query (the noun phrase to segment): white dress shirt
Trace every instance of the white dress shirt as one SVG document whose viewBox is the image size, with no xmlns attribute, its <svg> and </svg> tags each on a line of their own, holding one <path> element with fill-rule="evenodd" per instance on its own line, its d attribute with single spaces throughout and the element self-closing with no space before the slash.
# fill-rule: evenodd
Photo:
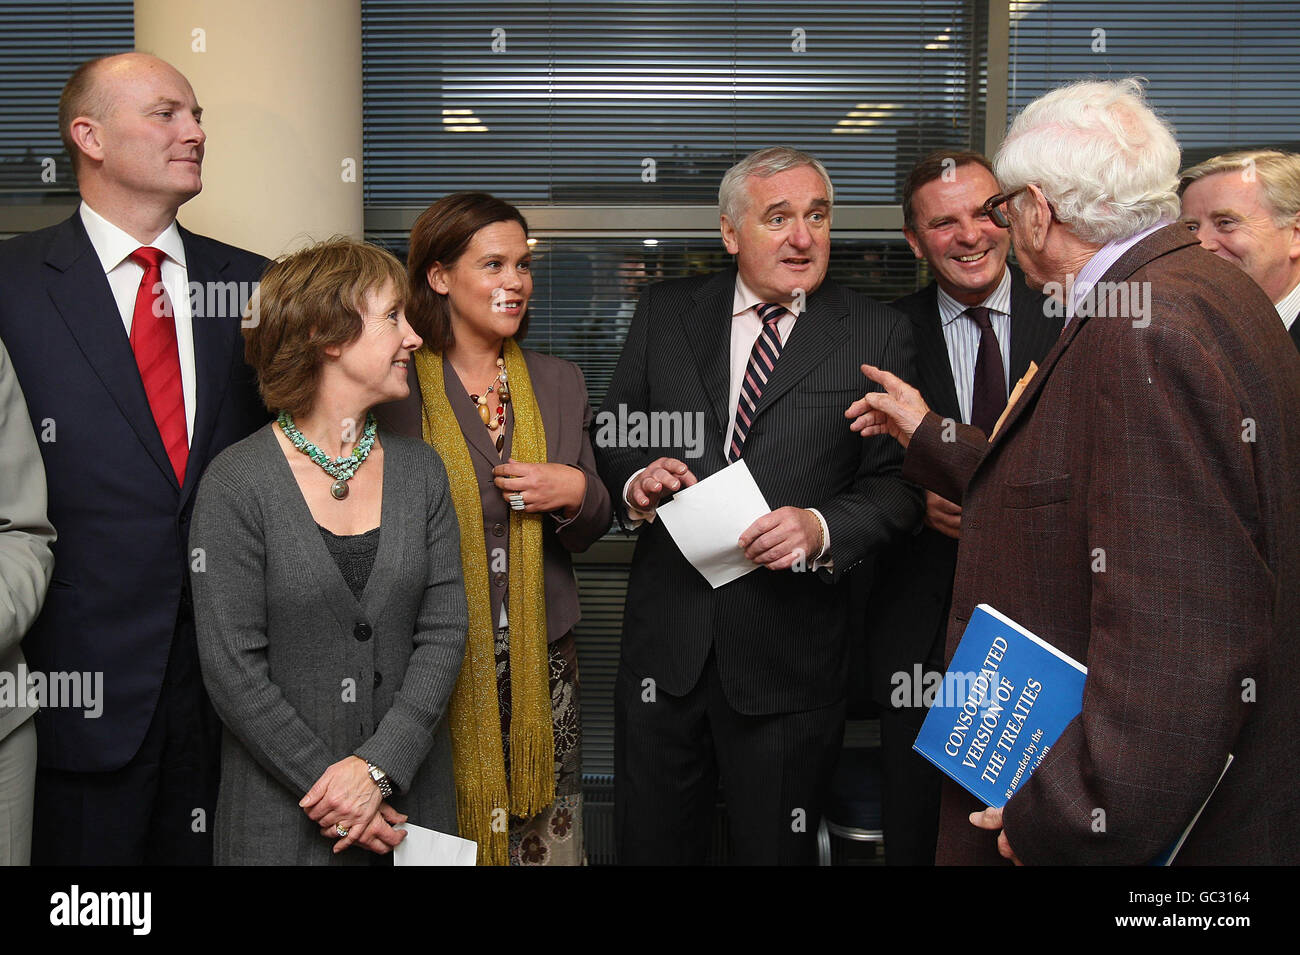
<svg viewBox="0 0 1300 955">
<path fill-rule="evenodd" d="M 735 412 L 739 402 L 742 385 L 754 344 L 760 333 L 763 324 L 757 313 L 757 306 L 765 302 L 747 286 L 738 273 L 733 301 L 733 312 L 731 324 L 729 375 L 730 381 L 728 408 L 731 416 L 722 446 L 729 449 L 734 429 Z M 799 315 L 793 302 L 782 303 L 788 311 L 776 321 L 776 329 L 783 348 L 791 333 Z M 639 469 L 630 476 L 623 488 L 623 500 L 635 525 L 644 520 L 654 521 L 654 511 L 643 512 L 631 505 L 628 496 L 629 487 L 645 469 Z M 807 508 L 815 515 L 821 526 L 823 545 L 822 555 L 829 555 L 831 545 L 829 528 L 822 514 L 816 508 Z M 833 567 L 833 561 L 816 558 L 810 566 L 814 570 Z"/>
<path fill-rule="evenodd" d="M 185 251 L 175 219 L 153 242 L 143 244 L 160 249 L 166 256 L 161 266 L 162 280 L 171 303 L 176 332 L 187 427 L 187 442 L 193 440 L 196 400 L 195 354 Z M 142 244 L 94 211 L 83 200 L 79 212 L 91 243 L 102 265 L 129 342 L 136 300 L 144 268 L 129 258 Z"/>
<path fill-rule="evenodd" d="M 1297 317 L 1300 313 L 1300 283 L 1284 296 L 1275 306 L 1288 331 L 1290 331 Z"/>
</svg>

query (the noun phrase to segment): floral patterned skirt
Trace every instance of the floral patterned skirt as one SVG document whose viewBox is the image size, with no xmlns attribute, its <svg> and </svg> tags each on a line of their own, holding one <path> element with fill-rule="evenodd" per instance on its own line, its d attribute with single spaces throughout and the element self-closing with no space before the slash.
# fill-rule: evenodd
<svg viewBox="0 0 1300 955">
<path fill-rule="evenodd" d="M 511 818 L 509 824 L 509 856 L 511 865 L 582 865 L 586 863 L 582 832 L 581 735 L 578 676 L 575 640 L 571 632 L 548 646 L 549 680 L 555 755 L 556 800 L 531 819 Z M 504 627 L 496 632 L 495 655 L 499 703 L 507 779 L 510 773 L 509 734 L 511 714 L 510 698 L 509 629 Z"/>
</svg>

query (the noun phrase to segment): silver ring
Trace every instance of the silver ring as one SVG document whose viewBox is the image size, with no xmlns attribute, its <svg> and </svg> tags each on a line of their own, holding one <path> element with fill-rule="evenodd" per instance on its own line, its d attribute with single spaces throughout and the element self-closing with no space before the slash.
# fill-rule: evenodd
<svg viewBox="0 0 1300 955">
<path fill-rule="evenodd" d="M 524 510 L 526 506 L 522 492 L 514 492 L 509 497 L 510 506 L 515 510 Z"/>
<path fill-rule="evenodd" d="M 344 827 L 340 824 L 336 824 L 335 829 L 336 832 L 339 837 L 345 837 L 348 835 L 349 829 Z"/>
</svg>

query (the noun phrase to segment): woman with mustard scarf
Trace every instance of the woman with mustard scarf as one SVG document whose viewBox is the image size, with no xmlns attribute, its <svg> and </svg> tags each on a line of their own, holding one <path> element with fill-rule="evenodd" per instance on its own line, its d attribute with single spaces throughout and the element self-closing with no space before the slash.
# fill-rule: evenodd
<svg viewBox="0 0 1300 955">
<path fill-rule="evenodd" d="M 521 348 L 533 284 L 526 221 L 515 207 L 486 193 L 456 193 L 435 202 L 415 223 L 409 240 L 407 317 L 426 343 L 416 354 L 409 398 L 377 410 L 382 424 L 395 432 L 419 436 L 438 451 L 446 467 L 461 531 L 461 555 L 469 612 L 467 654 L 449 707 L 460 835 L 479 843 L 479 864 L 583 864 L 578 683 L 573 627 L 578 622 L 578 594 L 569 553 L 584 550 L 608 529 L 612 515 L 610 497 L 596 473 L 588 431 L 591 414 L 582 373 L 574 363 Z"/>
</svg>

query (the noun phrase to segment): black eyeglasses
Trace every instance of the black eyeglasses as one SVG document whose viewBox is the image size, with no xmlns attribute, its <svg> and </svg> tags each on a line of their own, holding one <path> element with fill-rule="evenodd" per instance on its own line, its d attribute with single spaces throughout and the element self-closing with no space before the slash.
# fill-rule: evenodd
<svg viewBox="0 0 1300 955">
<path fill-rule="evenodd" d="M 1011 199 L 1028 189 L 1028 184 L 1011 192 L 996 195 L 988 199 L 982 206 L 982 211 L 999 227 L 1007 230 L 1010 226 L 1010 222 L 1004 207 Z M 1056 215 L 1054 208 L 1049 200 L 1048 205 L 1049 212 L 1054 220 L 1060 221 Z"/>
<path fill-rule="evenodd" d="M 1026 190 L 1027 185 L 1008 193 L 999 194 L 989 198 L 982 206 L 982 211 L 999 227 L 1005 229 L 1010 228 L 1010 221 L 1003 207 L 1013 198 Z"/>
</svg>

